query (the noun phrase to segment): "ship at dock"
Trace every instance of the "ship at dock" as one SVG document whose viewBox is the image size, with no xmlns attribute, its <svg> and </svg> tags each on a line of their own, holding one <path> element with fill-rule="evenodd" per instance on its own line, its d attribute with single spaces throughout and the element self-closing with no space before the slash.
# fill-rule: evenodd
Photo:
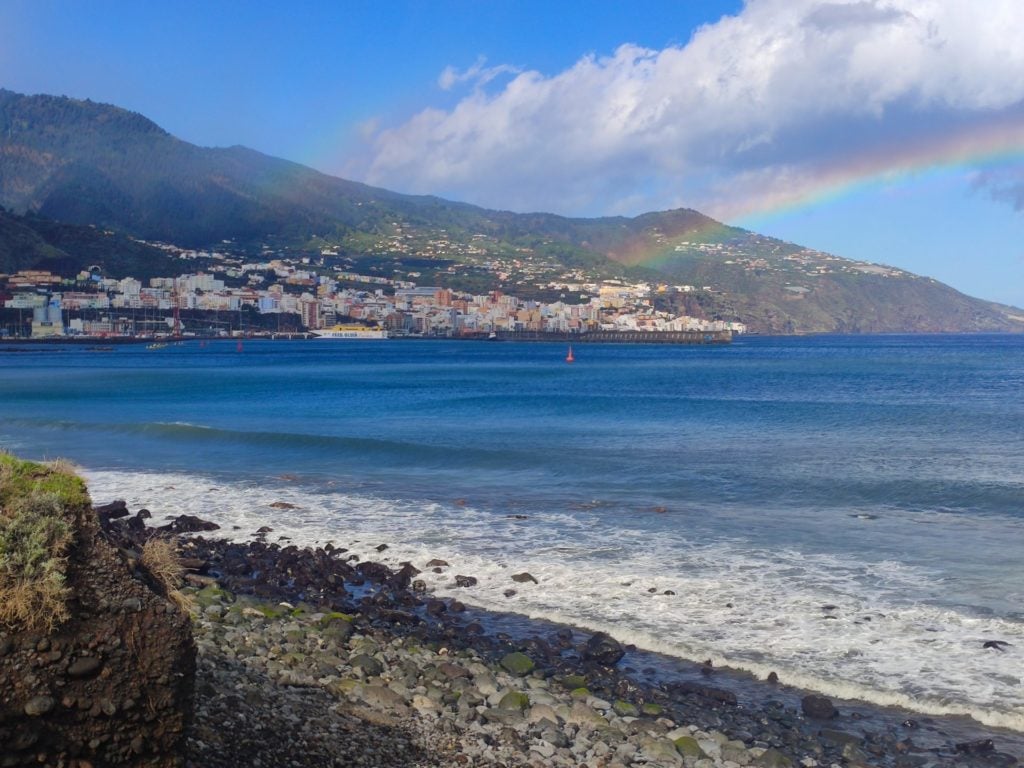
<svg viewBox="0 0 1024 768">
<path fill-rule="evenodd" d="M 339 340 L 382 340 L 388 338 L 388 333 L 386 329 L 359 325 L 336 325 L 328 328 L 311 330 L 313 336 L 320 339 Z"/>
</svg>

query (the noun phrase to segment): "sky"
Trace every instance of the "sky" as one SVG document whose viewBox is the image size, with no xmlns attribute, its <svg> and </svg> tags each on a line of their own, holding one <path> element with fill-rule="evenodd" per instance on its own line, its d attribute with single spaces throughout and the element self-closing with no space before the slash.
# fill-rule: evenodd
<svg viewBox="0 0 1024 768">
<path fill-rule="evenodd" d="M 142 113 L 182 139 L 204 146 L 244 145 L 330 173 L 402 192 L 432 194 L 494 208 L 579 216 L 628 215 L 680 207 L 693 208 L 726 222 L 845 257 L 887 264 L 941 280 L 968 294 L 1024 307 L 1024 44 L 1023 0 L 585 0 L 373 0 L 278 2 L 212 0 L 146 3 L 105 0 L 3 0 L 0 4 L 0 88 L 104 101 Z"/>
</svg>

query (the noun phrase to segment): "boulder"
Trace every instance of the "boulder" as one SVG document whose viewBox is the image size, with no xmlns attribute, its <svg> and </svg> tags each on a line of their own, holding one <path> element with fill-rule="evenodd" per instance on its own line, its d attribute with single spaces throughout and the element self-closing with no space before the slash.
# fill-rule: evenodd
<svg viewBox="0 0 1024 768">
<path fill-rule="evenodd" d="M 459 587 L 470 587 L 475 586 L 478 582 L 477 577 L 462 575 L 455 575 L 455 584 Z"/>
<path fill-rule="evenodd" d="M 806 716 L 813 719 L 828 720 L 837 717 L 838 713 L 831 700 L 826 697 L 814 694 L 811 694 L 804 697 L 801 701 L 801 709 Z"/>
<path fill-rule="evenodd" d="M 175 518 L 168 524 L 155 529 L 160 532 L 178 534 L 218 530 L 220 526 L 213 522 L 205 520 L 193 515 L 182 514 Z"/>
<path fill-rule="evenodd" d="M 582 654 L 585 659 L 606 666 L 613 666 L 618 663 L 626 652 L 620 643 L 605 633 L 597 632 L 585 644 Z"/>
<path fill-rule="evenodd" d="M 520 652 L 514 652 L 506 655 L 501 659 L 500 664 L 505 670 L 514 675 L 520 676 L 524 676 L 528 674 L 533 670 L 535 665 L 532 659 L 528 656 Z"/>
<path fill-rule="evenodd" d="M 537 579 L 527 572 L 512 575 L 511 579 L 515 582 L 520 583 L 526 583 L 531 582 L 535 584 L 538 583 Z"/>
</svg>

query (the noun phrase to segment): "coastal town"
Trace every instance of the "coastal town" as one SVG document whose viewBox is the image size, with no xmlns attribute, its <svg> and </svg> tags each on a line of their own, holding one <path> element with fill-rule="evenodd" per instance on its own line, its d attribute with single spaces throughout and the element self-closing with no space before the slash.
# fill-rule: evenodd
<svg viewBox="0 0 1024 768">
<path fill-rule="evenodd" d="M 108 277 L 98 265 L 69 276 L 38 269 L 0 276 L 0 338 L 151 338 L 200 336 L 305 335 L 343 323 L 382 329 L 391 337 L 493 338 L 497 335 L 582 335 L 600 332 L 666 334 L 688 332 L 736 334 L 745 332 L 744 324 L 677 314 L 656 308 L 656 297 L 708 289 L 600 278 L 581 269 L 541 270 L 514 260 L 480 260 L 471 267 L 490 272 L 497 284 L 515 272 L 528 298 L 501 290 L 474 293 L 415 282 L 422 274 L 412 270 L 386 276 L 375 267 L 342 258 L 326 247 L 319 255 L 291 257 L 274 254 L 258 260 L 228 251 L 192 251 L 161 245 L 183 263 L 180 275 L 142 279 Z M 453 261 L 450 271 L 467 266 Z"/>
</svg>

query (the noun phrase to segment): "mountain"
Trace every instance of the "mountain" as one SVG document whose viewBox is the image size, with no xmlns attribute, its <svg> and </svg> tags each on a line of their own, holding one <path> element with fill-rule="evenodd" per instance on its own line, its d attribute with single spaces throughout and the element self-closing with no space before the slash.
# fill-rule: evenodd
<svg viewBox="0 0 1024 768">
<path fill-rule="evenodd" d="M 759 332 L 1024 331 L 1024 311 L 970 298 L 932 280 L 887 267 L 845 260 L 725 225 L 689 209 L 649 213 L 637 217 L 569 218 L 544 213 L 522 214 L 491 210 L 430 196 L 405 195 L 334 177 L 242 147 L 204 148 L 177 139 L 141 115 L 108 105 L 54 96 L 26 96 L 0 89 L 0 203 L 14 214 L 0 219 L 0 254 L 28 245 L 36 261 L 74 255 L 99 250 L 108 232 L 122 233 L 117 246 L 140 273 L 152 274 L 160 255 L 137 240 L 158 241 L 194 248 L 230 241 L 257 254 L 264 246 L 305 248 L 416 265 L 416 272 L 459 286 L 443 267 L 454 262 L 481 265 L 500 259 L 522 266 L 527 277 L 504 288 L 512 290 L 573 269 L 597 277 L 626 277 L 693 286 L 696 291 L 668 291 L 657 300 L 667 308 L 743 322 Z M 479 288 L 493 273 L 481 271 L 472 285 Z"/>
<path fill-rule="evenodd" d="M 117 278 L 132 276 L 141 279 L 173 274 L 180 270 L 180 262 L 161 249 L 109 230 L 105 230 L 92 226 L 71 225 L 31 214 L 19 216 L 0 209 L 0 273 L 11 273 L 24 269 L 43 269 L 62 276 L 71 276 L 96 265 L 105 276 Z"/>
</svg>

